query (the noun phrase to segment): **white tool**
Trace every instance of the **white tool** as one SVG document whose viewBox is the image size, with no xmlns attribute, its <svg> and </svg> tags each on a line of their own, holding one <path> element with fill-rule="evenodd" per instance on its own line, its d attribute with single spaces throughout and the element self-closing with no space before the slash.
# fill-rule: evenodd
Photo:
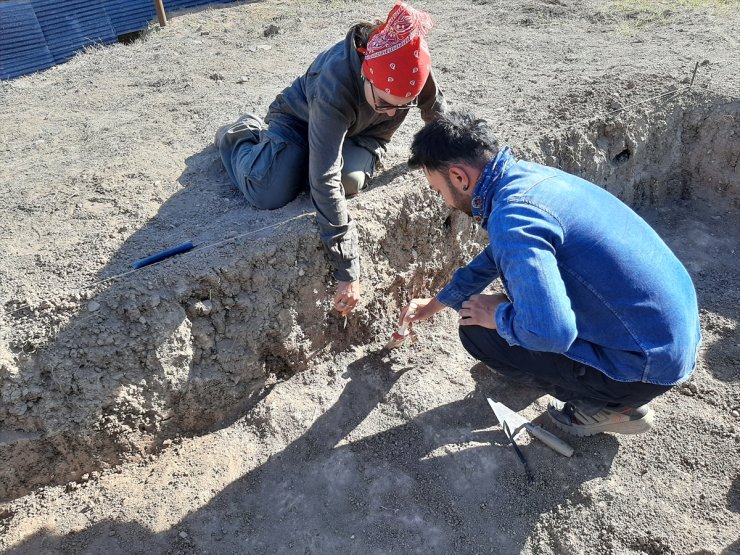
<svg viewBox="0 0 740 555">
<path fill-rule="evenodd" d="M 533 436 L 538 439 L 557 452 L 567 457 L 573 455 L 574 449 L 564 441 L 551 433 L 538 426 L 533 424 L 516 412 L 511 410 L 500 402 L 494 402 L 491 398 L 487 397 L 487 401 L 493 410 L 499 422 L 503 426 L 505 421 L 512 433 L 512 437 L 515 438 L 525 429 Z"/>
<path fill-rule="evenodd" d="M 385 346 L 386 349 L 393 349 L 399 347 L 403 344 L 407 337 L 411 336 L 412 342 L 414 339 L 413 332 L 409 329 L 410 323 L 410 319 L 414 314 L 417 308 L 417 304 L 415 302 L 411 302 L 397 331 L 393 332 L 392 336 L 388 343 Z"/>
</svg>

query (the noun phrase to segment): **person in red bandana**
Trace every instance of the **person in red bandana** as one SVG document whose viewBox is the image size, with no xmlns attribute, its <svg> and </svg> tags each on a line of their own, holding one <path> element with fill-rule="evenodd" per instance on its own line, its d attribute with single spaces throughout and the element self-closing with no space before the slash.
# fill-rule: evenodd
<svg viewBox="0 0 740 555">
<path fill-rule="evenodd" d="M 430 54 L 425 38 L 434 25 L 431 16 L 399 1 L 384 20 L 353 25 L 345 39 L 319 55 L 305 73 L 279 94 L 270 106 L 264 122 L 250 113 L 217 130 L 215 142 L 228 176 L 252 205 L 260 209 L 277 209 L 295 199 L 302 191 L 308 190 L 315 207 L 321 238 L 338 281 L 333 307 L 344 316 L 352 311 L 361 298 L 358 234 L 355 223 L 348 212 L 346 198 L 356 195 L 373 175 L 389 141 L 411 110 L 418 108 L 425 123 L 445 112 L 445 100 L 432 74 Z"/>
</svg>

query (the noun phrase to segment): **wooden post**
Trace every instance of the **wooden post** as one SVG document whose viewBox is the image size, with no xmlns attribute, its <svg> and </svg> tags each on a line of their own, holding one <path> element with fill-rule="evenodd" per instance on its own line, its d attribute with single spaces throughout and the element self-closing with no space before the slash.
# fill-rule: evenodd
<svg viewBox="0 0 740 555">
<path fill-rule="evenodd" d="M 163 27 L 167 25 L 167 20 L 165 10 L 163 4 L 163 0 L 154 0 L 155 7 L 156 9 L 160 27 Z"/>
</svg>

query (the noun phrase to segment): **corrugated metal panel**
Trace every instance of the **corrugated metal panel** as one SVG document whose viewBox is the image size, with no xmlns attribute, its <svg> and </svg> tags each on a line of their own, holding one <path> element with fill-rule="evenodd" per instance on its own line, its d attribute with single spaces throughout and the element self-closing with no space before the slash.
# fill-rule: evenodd
<svg viewBox="0 0 740 555">
<path fill-rule="evenodd" d="M 167 11 L 174 11 L 176 10 L 190 8 L 209 3 L 208 0 L 164 0 L 164 6 Z"/>
<path fill-rule="evenodd" d="M 90 44 L 103 44 L 115 42 L 118 36 L 143 29 L 157 18 L 153 0 L 0 0 L 0 79 L 7 79 L 46 68 L 69 59 L 78 50 Z M 235 0 L 164 0 L 164 6 L 168 12 L 211 4 L 226 4 Z"/>
<path fill-rule="evenodd" d="M 0 79 L 8 79 L 47 68 L 54 65 L 54 60 L 46 44 L 43 34 L 32 5 L 29 0 L 21 1 L 0 2 Z"/>
<path fill-rule="evenodd" d="M 167 12 L 172 11 L 202 6 L 209 4 L 227 4 L 236 0 L 220 0 L 216 2 L 212 0 L 162 0 Z"/>
<path fill-rule="evenodd" d="M 73 56 L 76 51 L 90 44 L 101 44 L 116 42 L 117 36 L 101 0 L 66 0 L 62 2 L 58 0 L 31 0 L 50 52 L 57 63 L 64 61 Z"/>
<path fill-rule="evenodd" d="M 156 18 L 156 11 L 154 5 L 153 0 L 102 0 L 116 34 L 120 35 L 141 30 L 145 28 L 152 20 Z"/>
</svg>

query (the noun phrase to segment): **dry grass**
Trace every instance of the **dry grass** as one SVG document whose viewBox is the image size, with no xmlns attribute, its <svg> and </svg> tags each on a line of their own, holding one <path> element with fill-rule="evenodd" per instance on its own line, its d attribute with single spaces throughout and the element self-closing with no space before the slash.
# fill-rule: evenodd
<svg viewBox="0 0 740 555">
<path fill-rule="evenodd" d="M 702 10 L 709 10 L 728 13 L 740 10 L 740 4 L 735 0 L 611 0 L 610 15 L 618 19 L 617 29 L 621 34 L 634 35 L 645 27 L 655 25 L 663 25 L 667 24 L 671 16 L 677 9 L 684 8 Z"/>
</svg>

